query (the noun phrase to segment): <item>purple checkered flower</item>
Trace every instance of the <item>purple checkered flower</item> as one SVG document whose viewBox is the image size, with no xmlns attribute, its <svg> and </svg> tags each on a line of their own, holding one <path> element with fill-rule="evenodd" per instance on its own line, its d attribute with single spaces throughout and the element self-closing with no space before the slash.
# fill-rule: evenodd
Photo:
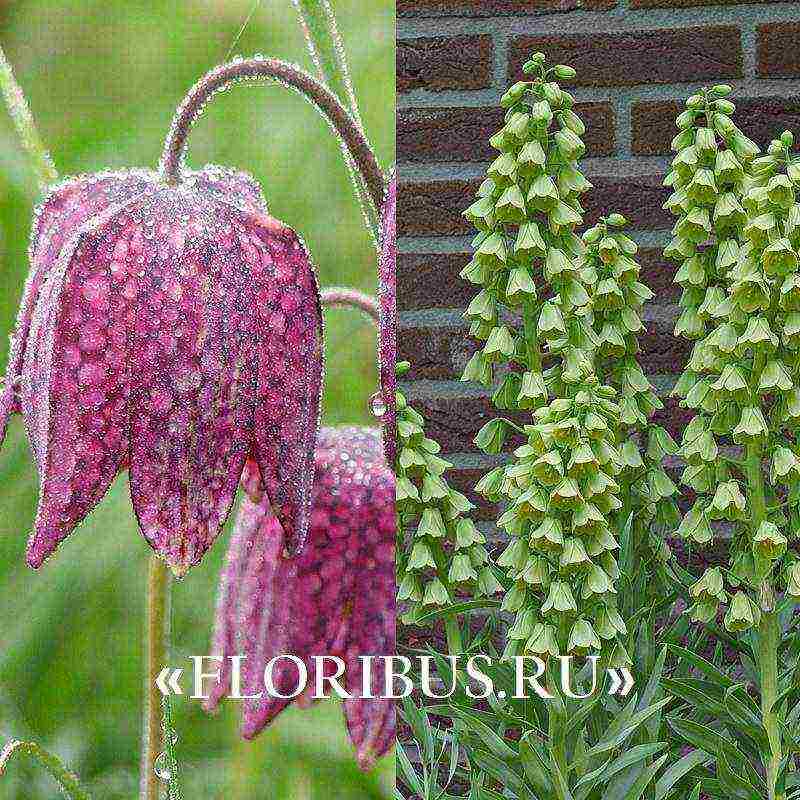
<svg viewBox="0 0 800 800">
<path fill-rule="evenodd" d="M 216 538 L 228 514 L 247 458 L 253 459 L 291 550 L 299 548 L 307 532 L 322 377 L 322 326 L 317 279 L 302 241 L 292 230 L 269 216 L 259 188 L 248 175 L 208 166 L 172 186 L 147 170 L 91 175 L 70 179 L 53 189 L 36 213 L 30 250 L 31 268 L 13 338 L 6 380 L 0 398 L 0 436 L 4 436 L 9 415 L 21 411 L 40 476 L 40 501 L 26 560 L 38 568 L 104 496 L 116 475 L 128 469 L 133 505 L 144 537 L 179 575 L 198 562 Z"/>
</svg>

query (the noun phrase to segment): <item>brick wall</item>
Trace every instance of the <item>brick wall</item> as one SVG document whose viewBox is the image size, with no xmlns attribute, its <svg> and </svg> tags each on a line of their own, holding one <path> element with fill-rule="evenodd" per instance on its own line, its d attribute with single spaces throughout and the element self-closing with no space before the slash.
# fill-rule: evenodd
<svg viewBox="0 0 800 800">
<path fill-rule="evenodd" d="M 671 338 L 677 292 L 671 282 L 674 268 L 659 257 L 672 220 L 661 208 L 665 193 L 661 186 L 679 102 L 702 84 L 724 82 L 734 85 L 738 122 L 761 145 L 787 127 L 800 134 L 800 2 L 697 0 L 398 0 L 397 76 L 400 93 L 397 124 L 398 159 L 400 163 L 399 358 L 411 360 L 413 367 L 404 388 L 414 403 L 427 417 L 430 431 L 457 466 L 453 483 L 468 489 L 492 462 L 476 452 L 471 443 L 476 430 L 493 415 L 490 398 L 478 388 L 457 382 L 462 367 L 475 345 L 467 339 L 461 312 L 475 290 L 457 276 L 468 259 L 471 230 L 459 214 L 467 206 L 491 155 L 486 140 L 500 126 L 497 102 L 508 83 L 520 77 L 520 64 L 536 49 L 579 70 L 572 90 L 587 126 L 587 173 L 595 188 L 585 201 L 589 223 L 601 212 L 619 211 L 633 221 L 645 279 L 657 295 L 647 311 L 647 334 L 643 338 L 645 368 L 666 395 L 689 350 L 685 342 Z M 685 424 L 686 414 L 670 402 L 659 420 L 675 433 Z M 480 516 L 489 520 L 493 510 L 482 506 Z"/>
</svg>

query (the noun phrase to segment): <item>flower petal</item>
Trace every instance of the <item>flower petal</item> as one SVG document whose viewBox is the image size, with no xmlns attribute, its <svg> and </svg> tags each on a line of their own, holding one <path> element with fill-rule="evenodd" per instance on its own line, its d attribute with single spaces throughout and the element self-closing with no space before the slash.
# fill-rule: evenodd
<svg viewBox="0 0 800 800">
<path fill-rule="evenodd" d="M 0 393 L 0 445 L 4 439 L 9 416 L 19 411 L 19 384 L 33 312 L 45 279 L 57 261 L 67 241 L 87 220 L 110 206 L 119 204 L 141 193 L 156 177 L 154 173 L 132 171 L 84 176 L 69 179 L 55 187 L 35 212 L 29 255 L 31 266 L 24 288 L 14 333 L 12 337 L 6 376 L 3 389 Z"/>
<path fill-rule="evenodd" d="M 255 444 L 254 455 L 273 509 L 285 531 L 287 552 L 293 553 L 301 549 L 307 535 L 313 477 L 314 453 L 319 427 L 323 369 L 322 317 L 316 276 L 305 245 L 292 230 L 270 217 L 254 217 L 249 230 L 254 270 L 261 264 L 254 315 L 258 320 L 261 334 L 261 357 L 258 382 L 258 401 L 255 414 Z"/>
<path fill-rule="evenodd" d="M 397 441 L 396 416 L 396 375 L 395 371 L 397 347 L 396 342 L 397 317 L 396 312 L 396 259 L 397 255 L 396 232 L 396 175 L 392 175 L 387 190 L 387 196 L 382 213 L 381 250 L 379 265 L 379 296 L 380 302 L 379 347 L 380 377 L 384 405 L 386 410 L 382 418 L 385 452 L 388 465 L 393 465 L 396 457 Z"/>
<path fill-rule="evenodd" d="M 267 205 L 260 186 L 254 178 L 246 173 L 226 167 L 215 165 L 206 165 L 202 170 L 188 174 L 187 181 L 194 181 L 194 189 L 205 196 L 212 195 L 219 201 L 256 214 L 268 214 Z"/>
<path fill-rule="evenodd" d="M 242 240 L 247 237 L 250 215 L 187 192 L 179 195 L 165 188 L 140 211 L 145 233 L 128 244 L 144 263 L 137 282 L 137 309 L 131 337 L 131 410 L 130 457 L 131 496 L 144 537 L 179 576 L 198 563 L 218 535 L 228 515 L 252 441 L 258 355 L 256 324 L 252 312 L 255 294 L 252 270 Z"/>
<path fill-rule="evenodd" d="M 364 646 L 364 654 L 385 654 L 384 647 L 394 648 L 394 577 L 394 487 L 392 473 L 386 468 L 378 431 L 353 428 L 333 429 L 322 429 L 316 455 L 316 474 L 309 540 L 301 554 L 291 559 L 281 557 L 285 535 L 264 497 L 258 505 L 244 499 L 225 573 L 214 634 L 217 652 L 228 655 L 236 648 L 247 660 L 243 661 L 243 694 L 264 692 L 263 671 L 272 659 L 289 653 L 304 661 L 312 688 L 315 680 L 314 654 L 347 657 L 350 669 L 358 663 L 359 647 Z M 244 701 L 242 733 L 252 739 L 292 701 L 266 696 Z M 365 761 L 385 751 L 386 727 L 394 706 L 388 700 L 369 714 L 370 723 L 356 733 Z M 291 662 L 281 658 L 272 671 L 275 689 L 282 694 L 292 694 L 298 683 L 298 668 Z M 230 686 L 230 666 L 226 663 L 221 684 L 213 689 L 211 708 Z M 228 581 L 231 575 L 239 575 L 240 590 L 234 599 Z M 349 691 L 359 694 L 360 676 L 349 680 Z M 242 482 L 251 483 L 255 466 L 248 465 Z M 378 669 L 373 685 L 380 687 L 384 679 Z M 306 705 L 307 693 L 296 702 Z"/>
<path fill-rule="evenodd" d="M 109 208 L 87 222 L 64 244 L 56 261 L 44 279 L 33 312 L 21 379 L 22 410 L 40 476 L 40 501 L 33 535 L 28 545 L 27 563 L 38 568 L 104 495 L 125 460 L 127 421 L 127 345 L 126 322 L 132 306 L 124 291 L 126 277 L 114 262 L 116 244 L 130 222 L 125 208 L 136 199 Z"/>
<path fill-rule="evenodd" d="M 272 591 L 274 574 L 280 563 L 283 546 L 283 533 L 278 522 L 266 507 L 245 500 L 237 517 L 221 577 L 211 654 L 221 657 L 220 679 L 212 685 L 203 707 L 208 711 L 216 710 L 220 701 L 231 691 L 231 656 L 253 651 L 256 646 L 254 634 L 258 631 L 261 600 L 267 592 Z M 252 463 L 245 471 L 258 475 L 257 467 Z"/>
<path fill-rule="evenodd" d="M 362 691 L 362 663 L 359 656 L 381 656 L 394 654 L 396 650 L 395 613 L 395 535 L 396 531 L 394 474 L 387 468 L 377 470 L 378 459 L 374 459 L 370 468 L 372 473 L 368 493 L 362 501 L 360 553 L 354 566 L 356 578 L 353 609 L 349 619 L 345 654 L 348 693 L 357 697 Z M 394 743 L 395 709 L 394 701 L 379 697 L 385 692 L 386 672 L 384 661 L 374 660 L 372 667 L 372 694 L 377 695 L 376 699 L 358 698 L 344 701 L 344 710 L 350 738 L 357 751 L 359 763 L 363 769 L 369 769 L 376 759 L 387 753 Z"/>
</svg>

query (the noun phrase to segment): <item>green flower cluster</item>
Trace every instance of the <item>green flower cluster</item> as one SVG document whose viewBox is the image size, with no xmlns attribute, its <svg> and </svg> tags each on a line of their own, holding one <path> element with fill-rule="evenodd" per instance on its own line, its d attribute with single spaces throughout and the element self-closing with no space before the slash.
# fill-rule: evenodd
<svg viewBox="0 0 800 800">
<path fill-rule="evenodd" d="M 618 515 L 617 530 L 631 520 L 631 532 L 636 558 L 633 579 L 641 579 L 642 594 L 651 595 L 660 591 L 659 584 L 650 580 L 646 570 L 636 570 L 636 566 L 644 562 L 655 564 L 666 562 L 671 554 L 667 544 L 656 532 L 674 530 L 679 520 L 679 513 L 674 499 L 679 490 L 663 468 L 664 459 L 679 449 L 666 430 L 650 423 L 653 413 L 664 406 L 636 359 L 640 350 L 638 336 L 645 328 L 640 315 L 643 305 L 654 296 L 651 290 L 639 280 L 641 266 L 634 260 L 639 246 L 622 231 L 628 222 L 619 214 L 610 214 L 584 233 L 585 253 L 580 263 L 582 279 L 590 292 L 595 344 L 595 369 L 597 376 L 618 392 L 620 412 L 619 426 L 624 441 L 620 448 L 622 471 L 619 476 L 623 506 Z"/>
<path fill-rule="evenodd" d="M 398 437 L 398 454 L 395 466 L 399 545 L 397 551 L 399 588 L 398 599 L 408 608 L 402 617 L 403 624 L 412 625 L 426 612 L 447 606 L 455 601 L 454 590 L 460 589 L 474 597 L 489 596 L 503 589 L 495 578 L 485 546 L 485 538 L 467 515 L 474 506 L 464 495 L 448 486 L 443 474 L 453 465 L 439 456 L 440 444 L 425 436 L 424 419 L 406 400 L 399 390 L 396 395 Z M 408 371 L 409 363 L 403 361 L 397 365 L 398 376 Z"/>
<path fill-rule="evenodd" d="M 474 241 L 475 255 L 461 276 L 482 288 L 467 309 L 471 335 L 485 342 L 468 363 L 462 379 L 497 386 L 492 400 L 499 409 L 532 410 L 533 422 L 520 429 L 506 419 L 494 419 L 479 431 L 475 443 L 487 453 L 500 453 L 510 432 L 516 428 L 528 441 L 514 451 L 514 461 L 489 472 L 475 488 L 486 497 L 507 507 L 497 523 L 510 535 L 510 544 L 496 562 L 507 570 L 512 583 L 503 607 L 515 615 L 506 653 L 524 652 L 544 654 L 604 652 L 613 663 L 628 661 L 620 638 L 627 630 L 616 606 L 617 548 L 612 519 L 622 507 L 617 479 L 623 467 L 617 439 L 621 413 L 614 389 L 601 384 L 595 372 L 596 337 L 591 316 L 592 295 L 597 288 L 583 273 L 586 246 L 574 230 L 584 219 L 579 197 L 591 187 L 577 164 L 584 151 L 584 125 L 573 109 L 573 99 L 556 81 L 576 75 L 568 66 L 547 67 L 543 54 L 536 54 L 523 68 L 532 79 L 514 84 L 503 97 L 506 125 L 489 140 L 500 153 L 490 166 L 476 201 L 463 213 L 480 231 Z M 533 276 L 543 276 L 538 288 Z"/>
<path fill-rule="evenodd" d="M 800 415 L 800 276 L 798 260 L 800 241 L 800 206 L 796 198 L 800 177 L 800 161 L 790 153 L 794 138 L 787 132 L 771 143 L 767 154 L 757 158 L 758 148 L 729 120 L 734 106 L 725 97 L 729 89 L 723 86 L 699 93 L 687 100 L 687 110 L 678 117 L 677 155 L 667 181 L 676 189 L 667 204 L 679 217 L 666 254 L 681 261 L 675 278 L 684 288 L 677 332 L 696 341 L 686 368 L 675 389 L 683 405 L 697 411 L 684 433 L 681 452 L 687 463 L 682 480 L 697 493 L 697 500 L 680 525 L 678 534 L 703 546 L 713 540 L 715 523 L 726 522 L 732 530 L 730 570 L 710 569 L 691 587 L 693 619 L 709 622 L 725 606 L 725 627 L 734 632 L 758 626 L 762 612 L 774 611 L 776 580 L 781 576 L 789 593 L 800 597 L 800 564 L 786 548 L 800 527 L 800 452 L 795 441 Z"/>
</svg>

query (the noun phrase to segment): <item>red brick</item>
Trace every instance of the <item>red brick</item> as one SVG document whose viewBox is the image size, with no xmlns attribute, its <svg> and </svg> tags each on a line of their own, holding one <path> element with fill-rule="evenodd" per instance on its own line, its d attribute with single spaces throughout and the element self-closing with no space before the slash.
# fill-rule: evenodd
<svg viewBox="0 0 800 800">
<path fill-rule="evenodd" d="M 459 378 L 466 362 L 477 347 L 476 341 L 467 337 L 466 323 L 462 325 L 423 327 L 400 327 L 398 334 L 398 361 L 406 360 L 411 362 L 411 368 L 407 376 L 409 380 L 422 379 L 433 380 Z"/>
<path fill-rule="evenodd" d="M 735 122 L 752 138 L 764 148 L 784 129 L 797 130 L 800 126 L 800 97 L 733 98 L 737 108 L 734 116 Z M 674 119 L 684 106 L 676 102 L 661 102 L 647 103 L 639 102 L 632 106 L 632 152 L 636 155 L 660 155 L 669 153 L 671 140 L 677 132 Z"/>
<path fill-rule="evenodd" d="M 426 434 L 440 444 L 444 453 L 472 453 L 477 451 L 473 443 L 475 434 L 487 422 L 501 415 L 520 424 L 530 423 L 530 415 L 501 413 L 494 408 L 489 397 L 432 398 L 426 397 L 413 399 L 410 404 L 426 418 Z M 664 398 L 665 409 L 654 414 L 653 423 L 665 427 L 679 442 L 683 430 L 694 415 L 693 410 L 681 409 L 673 398 Z M 515 435 L 509 439 L 506 450 L 511 451 L 522 442 L 521 437 Z"/>
<path fill-rule="evenodd" d="M 452 180 L 431 182 L 402 182 L 398 197 L 398 207 L 397 216 L 400 236 L 452 235 L 461 235 L 471 233 L 471 227 L 461 215 L 462 210 L 472 203 L 479 182 L 475 181 Z"/>
<path fill-rule="evenodd" d="M 398 334 L 398 359 L 411 362 L 411 368 L 407 376 L 407 380 L 452 380 L 460 378 L 467 360 L 480 347 L 480 343 L 468 336 L 468 323 L 440 326 L 422 326 L 400 327 Z M 641 351 L 638 357 L 639 363 L 646 374 L 673 374 L 681 371 L 691 352 L 691 342 L 683 338 L 676 338 L 673 334 L 675 313 L 659 321 L 649 321 L 639 340 Z"/>
<path fill-rule="evenodd" d="M 664 427 L 677 442 L 681 441 L 683 435 L 683 431 L 695 415 L 694 410 L 681 408 L 678 404 L 678 400 L 674 398 L 663 398 L 664 409 L 655 413 L 652 419 L 652 424 Z"/>
<path fill-rule="evenodd" d="M 499 507 L 495 504 L 490 503 L 483 497 L 475 493 L 474 488 L 477 482 L 489 470 L 474 468 L 454 468 L 445 474 L 448 484 L 453 488 L 465 494 L 476 507 L 469 515 L 476 521 L 495 520 L 499 515 Z"/>
<path fill-rule="evenodd" d="M 446 15 L 452 17 L 478 17 L 533 14 L 539 14 L 546 12 L 562 13 L 580 9 L 589 10 L 607 10 L 617 6 L 617 0 L 398 0 L 396 6 L 398 17 L 433 15 Z"/>
<path fill-rule="evenodd" d="M 399 254 L 397 273 L 398 286 L 397 299 L 398 310 L 405 310 L 441 307 L 448 308 L 463 307 L 471 300 L 476 291 L 475 287 L 462 279 L 459 274 L 471 257 L 470 253 L 446 254 L 424 253 Z"/>
<path fill-rule="evenodd" d="M 773 23 L 759 26 L 757 30 L 757 65 L 758 75 L 762 77 L 781 78 L 800 77 L 800 22 L 789 23 Z"/>
<path fill-rule="evenodd" d="M 565 63 L 574 67 L 578 74 L 573 86 L 629 86 L 643 84 L 694 82 L 725 78 L 743 77 L 742 48 L 739 28 L 732 26 L 708 26 L 617 33 L 557 36 L 528 36 L 515 39 L 511 43 L 509 61 L 509 78 L 516 81 L 522 77 L 521 67 L 534 51 L 544 51 L 551 61 Z"/>
<path fill-rule="evenodd" d="M 488 161 L 496 156 L 497 152 L 490 147 L 488 140 L 503 124 L 503 109 L 493 108 L 415 108 L 398 110 L 397 129 L 398 160 L 407 163 Z M 576 110 L 588 128 L 584 138 L 588 156 L 612 156 L 615 150 L 615 121 L 613 108 L 607 103 L 576 104 Z"/>
<path fill-rule="evenodd" d="M 588 175 L 589 179 L 595 187 L 581 199 L 586 212 L 586 224 L 593 224 L 600 216 L 615 212 L 623 214 L 630 222 L 632 228 L 642 229 L 671 227 L 674 219 L 661 207 L 669 194 L 662 185 L 663 176 L 659 175 L 651 175 L 616 177 L 603 176 L 599 177 Z"/>
<path fill-rule="evenodd" d="M 631 8 L 636 9 L 661 8 L 683 8 L 713 6 L 726 6 L 747 5 L 768 4 L 782 2 L 785 0 L 631 0 Z"/>
<path fill-rule="evenodd" d="M 477 288 L 461 278 L 459 273 L 472 257 L 470 252 L 452 254 L 432 253 L 412 253 L 400 254 L 398 262 L 398 310 L 405 311 L 419 309 L 465 307 L 475 294 Z M 641 280 L 652 289 L 661 303 L 676 302 L 681 290 L 673 282 L 676 266 L 674 262 L 664 261 L 659 248 L 642 248 L 636 256 L 642 268 Z"/>
<path fill-rule="evenodd" d="M 673 281 L 677 266 L 675 262 L 664 260 L 660 248 L 641 248 L 636 257 L 641 266 L 640 280 L 648 286 L 656 295 L 655 301 L 663 304 L 677 302 L 680 294 L 680 287 L 676 286 Z"/>
<path fill-rule="evenodd" d="M 499 415 L 492 405 L 491 398 L 486 397 L 432 398 L 430 397 L 410 399 L 410 404 L 426 418 L 426 435 L 438 442 L 445 453 L 476 452 L 473 442 L 475 434 L 487 422 Z M 530 422 L 530 415 L 511 416 L 506 411 L 502 415 L 521 423 Z M 521 437 L 515 436 L 510 442 L 510 447 L 515 447 L 522 443 Z"/>
<path fill-rule="evenodd" d="M 475 232 L 460 214 L 473 200 L 480 181 L 457 181 L 411 182 L 403 183 L 399 195 L 398 217 L 401 236 L 448 236 L 469 234 Z M 672 225 L 673 220 L 661 207 L 668 194 L 661 184 L 662 178 L 656 174 L 617 178 L 605 176 L 595 177 L 589 176 L 594 188 L 582 200 L 586 213 L 586 224 L 593 224 L 601 215 L 616 211 L 625 215 L 635 228 L 666 228 Z"/>
<path fill-rule="evenodd" d="M 451 90 L 472 90 L 488 88 L 492 83 L 493 45 L 491 35 L 398 39 L 396 62 L 398 92 L 403 93 L 420 89 L 436 92 Z"/>
</svg>

